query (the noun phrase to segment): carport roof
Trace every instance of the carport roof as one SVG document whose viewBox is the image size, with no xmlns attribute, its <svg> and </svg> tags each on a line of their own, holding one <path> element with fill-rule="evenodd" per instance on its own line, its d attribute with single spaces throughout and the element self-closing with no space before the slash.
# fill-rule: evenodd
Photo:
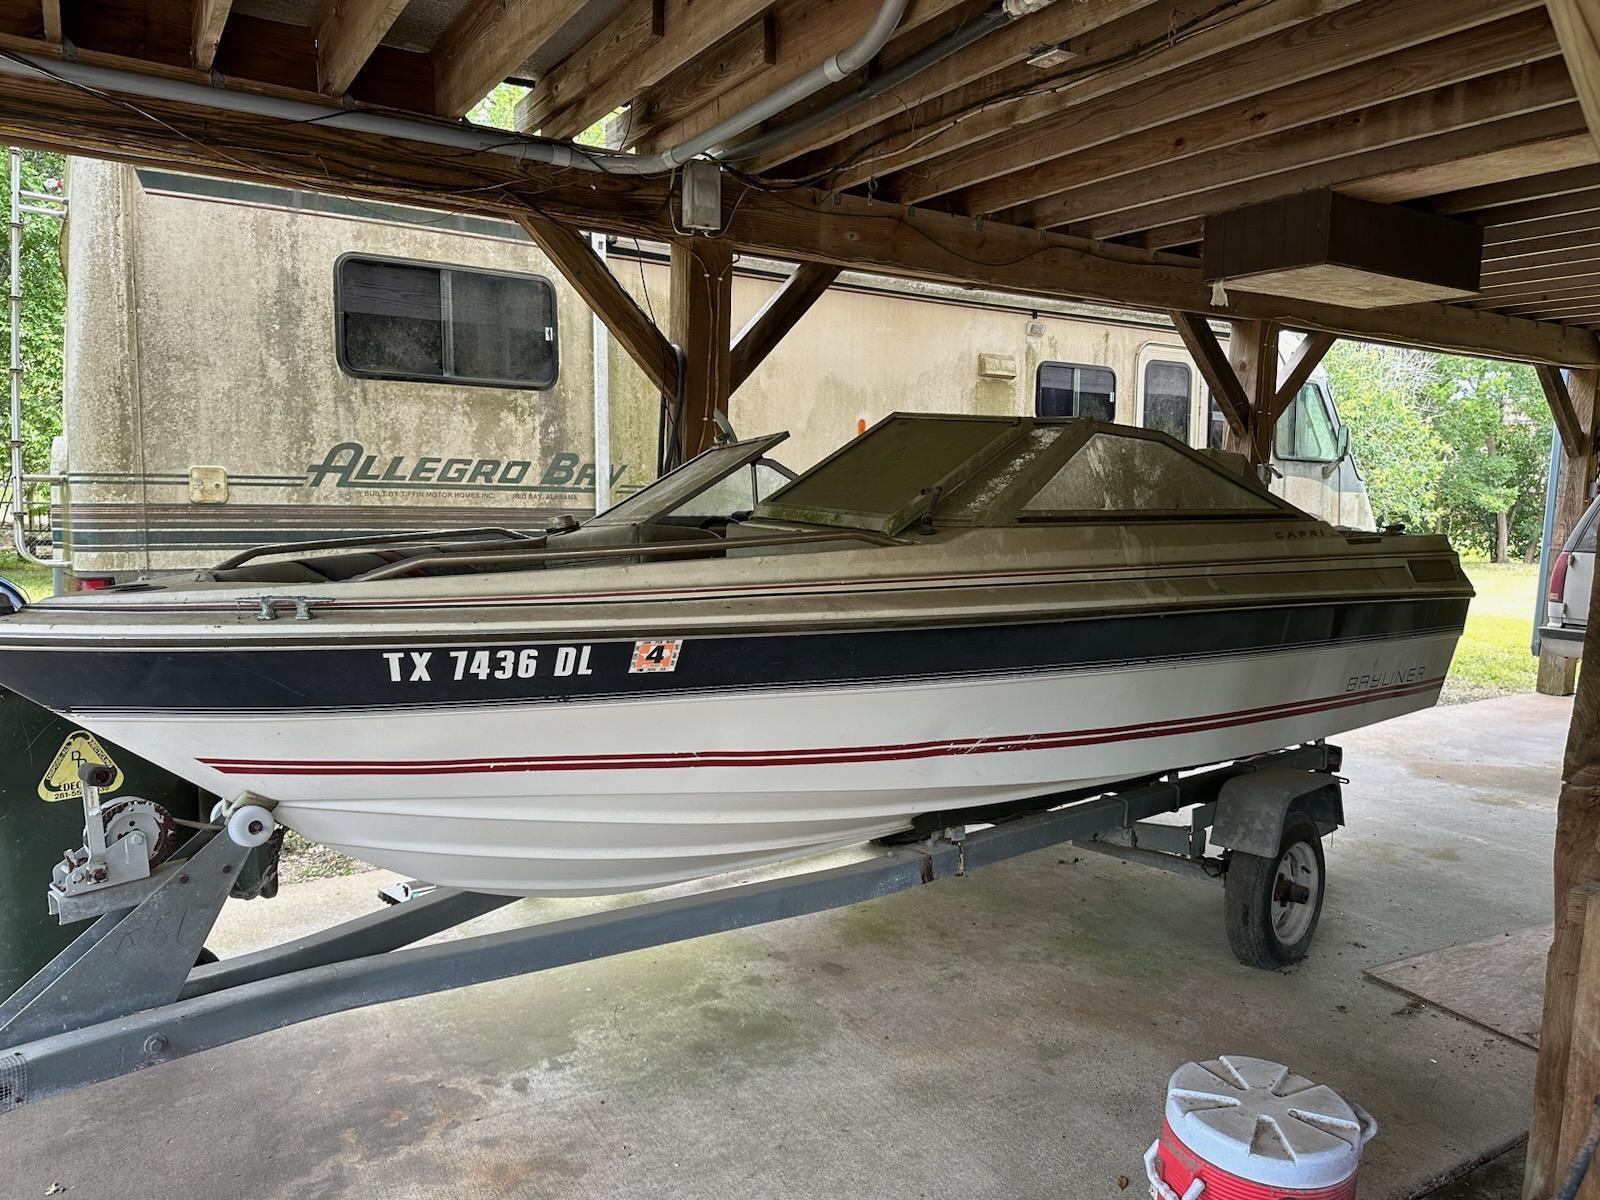
<svg viewBox="0 0 1600 1200">
<path fill-rule="evenodd" d="M 1600 123 L 1600 53 L 1575 0 L 1054 0 L 995 27 L 883 91 L 741 157 L 723 179 L 726 234 L 738 247 L 784 258 L 1073 298 L 1280 322 L 1286 326 L 1568 366 L 1600 366 L 1600 158 L 1590 125 Z M 676 145 L 798 76 L 863 33 L 879 7 L 875 0 L 256 0 L 0 0 L 0 138 L 105 156 L 505 215 L 528 211 L 611 232 L 671 237 L 677 215 L 673 177 L 617 177 L 521 160 L 494 149 L 441 148 L 433 131 L 413 137 L 359 131 L 329 119 L 208 107 L 233 95 L 392 111 L 407 120 L 451 124 L 505 78 L 533 85 L 516 111 L 522 128 L 565 141 L 614 111 L 613 144 L 647 153 Z M 1484 232 L 1480 292 L 1455 302 L 1364 308 L 1213 290 L 1200 279 L 1206 221 L 1225 211 L 1322 187 L 1475 222 Z M 994 11 L 992 0 L 914 0 L 875 63 L 785 114 L 781 122 L 836 101 Z M 155 81 L 204 85 L 208 93 L 154 87 Z M 89 84 L 77 67 L 109 68 Z"/>
</svg>

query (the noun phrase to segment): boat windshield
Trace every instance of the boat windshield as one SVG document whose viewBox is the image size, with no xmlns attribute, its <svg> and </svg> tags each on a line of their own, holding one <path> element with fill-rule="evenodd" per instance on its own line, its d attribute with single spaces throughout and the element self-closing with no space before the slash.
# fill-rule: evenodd
<svg viewBox="0 0 1600 1200">
<path fill-rule="evenodd" d="M 1300 515 L 1251 478 L 1162 433 L 1086 420 L 894 414 L 757 506 L 757 517 L 898 533 L 925 516 L 944 524 L 988 526 L 1040 521 L 1166 519 Z"/>
<path fill-rule="evenodd" d="M 585 523 L 585 527 L 625 526 L 650 524 L 669 516 L 723 516 L 753 508 L 760 495 L 764 495 L 788 473 L 774 464 L 761 462 L 766 452 L 790 436 L 785 431 L 715 446 L 680 466 Z M 718 504 L 732 505 L 725 511 L 717 511 Z"/>
</svg>

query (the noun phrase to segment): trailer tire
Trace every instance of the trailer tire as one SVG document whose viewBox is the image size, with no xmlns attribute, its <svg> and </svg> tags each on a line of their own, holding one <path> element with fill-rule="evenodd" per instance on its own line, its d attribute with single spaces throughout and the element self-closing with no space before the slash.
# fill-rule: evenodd
<svg viewBox="0 0 1600 1200">
<path fill-rule="evenodd" d="M 1278 855 L 1268 857 L 1235 851 L 1231 856 L 1224 886 L 1224 914 L 1228 942 L 1236 958 L 1245 965 L 1266 970 L 1280 970 L 1307 957 L 1317 927 L 1325 891 L 1326 867 L 1317 823 L 1306 813 L 1290 813 L 1285 821 Z"/>
</svg>

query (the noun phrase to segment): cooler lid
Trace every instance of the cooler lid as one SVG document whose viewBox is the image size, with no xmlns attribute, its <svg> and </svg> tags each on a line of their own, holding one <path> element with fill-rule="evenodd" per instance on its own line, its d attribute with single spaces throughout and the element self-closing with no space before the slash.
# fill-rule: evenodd
<svg viewBox="0 0 1600 1200">
<path fill-rule="evenodd" d="M 1169 1082 L 1165 1118 L 1175 1134 L 1192 1153 L 1227 1173 L 1270 1187 L 1301 1189 L 1328 1187 L 1343 1181 L 1355 1173 L 1363 1140 L 1363 1121 L 1352 1106 L 1331 1089 L 1295 1074 L 1282 1064 L 1256 1058 L 1228 1055 L 1203 1063 L 1188 1063 L 1176 1070 Z"/>
</svg>

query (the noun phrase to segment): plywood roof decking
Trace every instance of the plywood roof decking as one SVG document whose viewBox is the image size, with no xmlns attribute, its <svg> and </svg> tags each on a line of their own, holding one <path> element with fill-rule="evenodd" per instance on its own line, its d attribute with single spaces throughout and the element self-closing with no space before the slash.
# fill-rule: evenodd
<svg viewBox="0 0 1600 1200">
<path fill-rule="evenodd" d="M 1323 186 L 1473 220 L 1485 227 L 1482 295 L 1459 302 L 1368 314 L 1241 296 L 1230 313 L 1369 336 L 1594 365 L 1600 317 L 1600 157 L 1589 122 L 1600 117 L 1592 90 L 1600 74 L 1572 45 L 1585 9 L 1564 0 L 1055 0 L 873 97 L 742 162 L 728 192 L 735 241 L 772 254 L 1089 298 L 1215 312 L 1194 261 L 1210 214 Z M 0 0 L 0 49 L 70 56 L 144 74 L 203 79 L 223 88 L 316 96 L 349 82 L 346 102 L 455 118 L 504 75 L 539 75 L 518 115 L 534 131 L 566 139 L 620 105 L 639 106 L 629 141 L 649 150 L 677 144 L 806 70 L 867 28 L 877 0 L 274 0 Z M 165 110 L 72 124 L 40 97 L 50 82 L 0 75 L 0 136 L 221 171 L 389 194 L 484 209 L 534 203 L 558 219 L 670 233 L 662 181 L 620 182 L 526 168 L 510 181 L 511 161 L 428 163 L 340 131 L 261 127 Z M 885 70 L 989 9 L 992 0 L 915 0 L 871 71 Z M 846 80 L 785 115 L 785 121 L 861 87 L 863 77 Z M 1039 69 L 1026 61 L 1052 45 L 1065 48 L 1059 64 Z M 218 144 L 186 147 L 156 116 L 196 141 L 215 131 Z M 205 30 L 220 28 L 210 75 Z"/>
</svg>

